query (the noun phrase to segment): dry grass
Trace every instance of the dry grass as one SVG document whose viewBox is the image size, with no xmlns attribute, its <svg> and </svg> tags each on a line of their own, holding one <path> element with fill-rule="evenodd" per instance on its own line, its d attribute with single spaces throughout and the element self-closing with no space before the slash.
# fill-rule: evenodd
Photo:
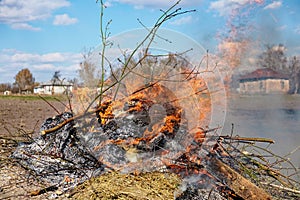
<svg viewBox="0 0 300 200">
<path fill-rule="evenodd" d="M 180 183 L 180 179 L 176 174 L 156 172 L 136 174 L 122 174 L 115 172 L 110 172 L 95 178 L 94 178 L 77 187 L 72 196 L 73 199 L 119 199 L 142 200 L 174 199 L 174 191 L 179 188 Z"/>
</svg>

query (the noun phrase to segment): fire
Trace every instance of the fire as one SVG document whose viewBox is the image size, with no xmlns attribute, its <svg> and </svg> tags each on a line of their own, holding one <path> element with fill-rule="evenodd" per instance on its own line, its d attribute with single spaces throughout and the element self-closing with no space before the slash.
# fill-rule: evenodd
<svg viewBox="0 0 300 200">
<path fill-rule="evenodd" d="M 121 135 L 113 136 L 108 135 L 112 139 L 108 142 L 118 145 L 124 145 L 142 149 L 155 149 L 158 147 L 163 147 L 164 143 L 168 140 L 175 138 L 180 128 L 186 128 L 191 137 L 187 137 L 200 143 L 204 142 L 205 136 L 200 132 L 191 131 L 200 124 L 206 127 L 210 118 L 211 104 L 206 85 L 202 79 L 196 76 L 193 77 L 189 75 L 189 79 L 183 77 L 182 80 L 188 80 L 188 84 L 181 84 L 179 88 L 177 84 L 164 84 L 159 81 L 147 84 L 137 88 L 136 83 L 132 85 L 125 81 L 126 91 L 133 91 L 127 97 L 114 100 L 109 100 L 101 103 L 97 110 L 98 121 L 104 129 L 116 129 L 122 125 L 117 125 L 122 121 L 130 119 L 134 122 L 137 130 L 142 131 L 142 133 L 135 133 L 131 136 L 126 137 Z M 188 146 L 189 142 L 188 140 L 185 145 Z"/>
<path fill-rule="evenodd" d="M 114 118 L 112 106 L 112 102 L 111 101 L 107 101 L 103 103 L 99 106 L 99 108 L 97 114 L 98 120 L 101 125 L 105 125 L 109 119 L 113 119 Z"/>
<path fill-rule="evenodd" d="M 133 115 L 138 116 L 133 120 L 136 120 L 137 126 L 141 126 L 146 125 L 147 127 L 142 135 L 142 137 L 128 138 L 128 140 L 116 140 L 112 143 L 119 144 L 123 142 L 127 144 L 136 146 L 140 144 L 141 141 L 148 143 L 163 134 L 165 137 L 172 138 L 175 136 L 177 130 L 180 125 L 182 114 L 182 109 L 180 109 L 176 102 L 170 102 L 168 94 L 170 91 L 166 88 L 158 83 L 153 85 L 143 87 L 139 89 L 127 98 L 121 100 L 115 101 L 108 101 L 103 103 L 99 106 L 97 114 L 99 122 L 102 126 L 108 125 L 109 122 L 115 118 L 119 118 L 124 116 L 129 117 Z M 148 116 L 151 106 L 156 104 L 161 104 L 165 111 L 165 116 L 161 116 L 161 120 L 151 122 L 151 116 Z"/>
<path fill-rule="evenodd" d="M 98 105 L 96 114 L 104 136 L 107 138 L 94 147 L 93 151 L 100 156 L 99 159 L 114 168 L 127 170 L 134 169 L 140 169 L 141 165 L 153 166 L 153 165 L 165 167 L 164 160 L 176 160 L 184 154 L 190 163 L 201 164 L 201 158 L 195 154 L 197 148 L 202 148 L 203 144 L 206 140 L 206 134 L 203 130 L 208 128 L 212 119 L 212 106 L 211 95 L 205 80 L 202 77 L 202 70 L 198 67 L 179 66 L 178 62 L 166 62 L 167 63 L 172 63 L 176 66 L 162 65 L 163 64 L 149 66 L 149 63 L 134 68 L 128 76 L 117 82 L 109 81 L 113 86 L 105 95 L 100 104 Z M 113 146 L 121 149 L 126 152 L 132 152 L 124 154 L 128 160 L 128 164 L 119 165 L 111 162 L 101 155 L 102 150 L 109 146 Z M 154 164 L 152 158 L 159 158 Z"/>
<path fill-rule="evenodd" d="M 165 133 L 169 135 L 174 135 L 174 134 L 176 130 L 175 130 L 179 123 L 180 123 L 181 117 L 180 118 L 181 114 L 180 112 L 179 112 L 174 115 L 166 116 L 165 120 L 165 124 L 164 125 L 160 130 L 160 132 Z"/>
</svg>

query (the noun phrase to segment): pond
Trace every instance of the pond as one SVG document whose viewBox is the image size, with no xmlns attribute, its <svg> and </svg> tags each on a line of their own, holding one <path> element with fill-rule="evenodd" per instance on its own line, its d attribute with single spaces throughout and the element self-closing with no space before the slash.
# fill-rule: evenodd
<svg viewBox="0 0 300 200">
<path fill-rule="evenodd" d="M 289 157 L 296 167 L 300 168 L 300 149 L 299 149 L 289 156 L 288 154 L 296 149 L 300 144 L 300 96 L 279 95 L 261 96 L 255 96 L 239 97 L 237 95 L 228 99 L 228 107 L 224 126 L 222 132 L 225 135 L 230 135 L 233 126 L 233 134 L 245 137 L 260 137 L 273 139 L 276 142 L 269 147 L 275 153 L 284 157 Z"/>
</svg>

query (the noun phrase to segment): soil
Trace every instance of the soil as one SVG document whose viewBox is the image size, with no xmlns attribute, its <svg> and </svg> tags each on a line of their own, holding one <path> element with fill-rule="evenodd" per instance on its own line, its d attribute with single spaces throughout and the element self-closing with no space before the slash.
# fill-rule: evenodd
<svg viewBox="0 0 300 200">
<path fill-rule="evenodd" d="M 46 195 L 42 195 L 35 197 L 30 196 L 30 193 L 41 188 L 42 183 L 37 180 L 28 177 L 28 171 L 15 164 L 15 161 L 11 160 L 9 156 L 17 146 L 19 141 L 26 141 L 26 136 L 28 139 L 39 134 L 39 128 L 46 118 L 52 117 L 58 114 L 57 111 L 61 112 L 65 110 L 65 106 L 60 102 L 53 99 L 47 100 L 48 103 L 37 97 L 14 96 L 8 97 L 0 96 L 0 199 L 45 199 Z M 49 102 L 54 108 L 50 107 Z"/>
<path fill-rule="evenodd" d="M 52 117 L 58 114 L 55 109 L 62 113 L 65 109 L 65 105 L 58 101 L 53 100 L 47 101 L 55 108 L 53 108 L 46 102 L 41 99 L 36 98 L 32 99 L 28 99 L 24 97 L 14 97 L 12 98 L 0 98 L 0 135 L 14 134 L 14 132 L 20 129 L 24 130 L 28 133 L 34 133 L 36 134 L 39 130 L 41 125 L 46 118 Z"/>
</svg>

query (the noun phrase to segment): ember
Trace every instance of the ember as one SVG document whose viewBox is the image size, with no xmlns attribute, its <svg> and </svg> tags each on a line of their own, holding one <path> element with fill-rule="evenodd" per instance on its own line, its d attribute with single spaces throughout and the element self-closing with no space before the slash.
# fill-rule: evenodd
<svg viewBox="0 0 300 200">
<path fill-rule="evenodd" d="M 167 140 L 174 138 L 180 126 L 182 115 L 182 109 L 178 106 L 176 102 L 172 102 L 172 93 L 165 87 L 157 84 L 147 87 L 141 89 L 122 101 L 124 103 L 122 108 L 120 102 L 107 102 L 103 103 L 99 106 L 97 114 L 98 120 L 102 127 L 105 133 L 111 141 L 111 143 L 118 144 L 124 144 L 136 147 L 141 150 L 151 150 L 163 148 Z M 160 105 L 159 109 L 164 109 L 166 113 L 158 113 L 162 111 L 157 110 L 157 105 Z"/>
</svg>

